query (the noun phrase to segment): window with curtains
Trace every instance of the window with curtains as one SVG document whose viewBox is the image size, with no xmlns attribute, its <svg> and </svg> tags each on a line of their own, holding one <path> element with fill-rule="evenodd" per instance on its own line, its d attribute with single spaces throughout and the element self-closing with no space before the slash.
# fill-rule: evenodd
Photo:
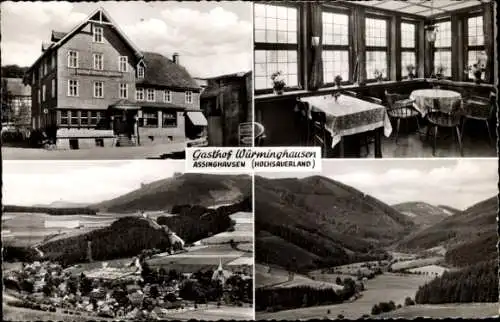
<svg viewBox="0 0 500 322">
<path fill-rule="evenodd" d="M 467 18 L 467 67 L 472 67 L 472 65 L 477 64 L 478 60 L 485 56 L 484 34 L 483 23 L 483 17 L 479 15 Z M 473 71 L 469 69 L 468 75 L 469 79 L 474 79 Z M 481 78 L 485 79 L 484 78 L 484 72 Z"/>
<path fill-rule="evenodd" d="M 323 73 L 323 79 L 325 84 L 333 84 L 336 76 L 340 75 L 345 83 L 350 80 L 350 59 L 349 48 L 350 44 L 349 25 L 349 15 L 346 13 L 323 11 L 322 14 L 322 43 L 323 47 L 322 51 Z"/>
<path fill-rule="evenodd" d="M 254 3 L 254 36 L 255 50 L 254 54 L 255 86 L 255 91 L 270 89 L 273 87 L 271 75 L 276 72 L 281 72 L 286 83 L 286 87 L 296 87 L 300 86 L 299 77 L 298 48 L 298 9 L 294 5 L 288 4 L 270 4 Z"/>
<path fill-rule="evenodd" d="M 415 74 L 417 69 L 416 52 L 416 24 L 408 22 L 402 22 L 401 25 L 401 76 L 404 77 L 408 76 L 408 66 L 411 65 L 414 67 L 413 73 Z"/>
<path fill-rule="evenodd" d="M 451 43 L 452 39 L 451 28 L 451 21 L 443 21 L 435 24 L 437 29 L 436 34 L 436 39 L 434 43 L 434 74 L 438 73 L 438 68 L 441 67 L 443 68 L 443 75 L 446 77 L 451 77 Z"/>
<path fill-rule="evenodd" d="M 367 17 L 365 21 L 366 57 L 366 70 L 367 80 L 372 80 L 376 78 L 375 72 L 378 71 L 382 73 L 382 78 L 387 78 L 388 73 L 388 44 L 387 40 L 389 39 L 388 28 L 388 21 L 383 18 L 377 18 Z"/>
</svg>

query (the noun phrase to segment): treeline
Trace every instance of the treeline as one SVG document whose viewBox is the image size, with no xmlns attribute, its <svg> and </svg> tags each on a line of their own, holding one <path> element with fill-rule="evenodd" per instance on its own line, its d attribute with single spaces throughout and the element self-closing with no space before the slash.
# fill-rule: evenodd
<svg viewBox="0 0 500 322">
<path fill-rule="evenodd" d="M 3 249 L 2 260 L 6 262 L 12 262 L 21 261 L 32 262 L 41 258 L 38 253 L 35 249 L 27 247 L 9 246 L 4 246 Z"/>
<path fill-rule="evenodd" d="M 321 257 L 321 259 L 315 261 L 316 267 L 336 266 L 348 263 L 349 259 L 348 255 L 340 246 L 335 244 L 333 241 L 327 240 L 318 237 L 316 232 L 313 232 L 297 227 L 281 225 L 276 225 L 260 222 L 256 223 L 256 230 L 264 230 L 289 242 L 317 256 Z M 257 254 L 256 260 L 273 264 L 282 265 L 285 264 L 276 258 L 266 258 L 265 253 Z M 298 272 L 304 270 L 300 262 L 291 261 L 290 257 L 285 265 L 288 270 L 296 271 Z"/>
<path fill-rule="evenodd" d="M 333 289 L 318 289 L 307 286 L 300 286 L 288 288 L 275 288 L 269 289 L 263 288 L 259 288 L 255 290 L 256 310 L 261 311 L 275 312 L 280 310 L 293 309 L 303 307 L 307 307 L 323 305 L 337 304 L 347 300 L 353 296 L 356 292 L 355 282 L 351 280 L 345 284 L 343 290 L 336 291 Z"/>
<path fill-rule="evenodd" d="M 65 208 L 38 207 L 26 206 L 5 205 L 3 208 L 3 212 L 13 212 L 36 213 L 45 213 L 56 216 L 59 215 L 77 215 L 81 214 L 90 215 L 97 215 L 96 210 L 87 207 Z"/>
<path fill-rule="evenodd" d="M 142 250 L 155 248 L 165 251 L 170 247 L 170 242 L 167 235 L 161 230 L 157 230 L 151 227 L 149 223 L 141 218 L 131 217 L 124 217 L 116 221 L 108 227 L 96 230 L 85 234 L 49 242 L 39 248 L 45 253 L 48 260 L 60 262 L 64 266 L 87 261 L 87 257 L 88 241 L 91 241 L 92 260 L 107 260 L 138 255 Z"/>
<path fill-rule="evenodd" d="M 179 205 L 173 207 L 171 213 L 178 215 L 168 217 L 164 216 L 158 217 L 157 222 L 161 225 L 166 225 L 186 242 L 191 243 L 218 233 L 226 231 L 234 224 L 229 216 L 234 213 L 239 211 L 248 212 L 252 212 L 251 201 L 247 198 L 240 202 L 229 206 L 224 206 L 214 209 L 209 209 L 201 206 Z"/>
<path fill-rule="evenodd" d="M 415 299 L 416 303 L 421 304 L 463 303 L 482 302 L 498 302 L 499 295 L 498 288 L 499 283 L 498 276 L 498 266 L 495 260 L 483 262 L 469 266 L 458 271 L 446 272 L 440 277 L 438 277 L 418 289 Z"/>
<path fill-rule="evenodd" d="M 463 267 L 476 263 L 489 260 L 493 260 L 498 257 L 497 247 L 498 237 L 496 231 L 481 233 L 477 231 L 477 237 L 472 241 L 457 246 L 447 251 L 445 257 L 446 262 L 454 266 Z"/>
</svg>

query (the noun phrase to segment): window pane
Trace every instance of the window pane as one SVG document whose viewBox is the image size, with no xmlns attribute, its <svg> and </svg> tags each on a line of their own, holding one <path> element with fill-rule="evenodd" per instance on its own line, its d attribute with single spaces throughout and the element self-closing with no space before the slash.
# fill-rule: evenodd
<svg viewBox="0 0 500 322">
<path fill-rule="evenodd" d="M 289 50 L 256 50 L 255 53 L 256 60 L 255 67 L 255 90 L 272 88 L 271 75 L 277 71 L 281 71 L 285 79 L 288 80 L 286 86 L 291 87 L 298 85 L 297 80 L 298 69 L 297 60 L 297 51 Z M 257 64 L 257 56 L 259 61 Z"/>
<path fill-rule="evenodd" d="M 402 23 L 401 26 L 401 46 L 404 48 L 414 48 L 415 46 L 415 25 L 411 23 Z"/>
<path fill-rule="evenodd" d="M 323 73 L 324 83 L 333 83 L 336 76 L 339 75 L 342 77 L 343 81 L 349 81 L 349 53 L 347 50 L 337 51 L 324 50 L 322 54 L 323 66 Z"/>
<path fill-rule="evenodd" d="M 413 71 L 414 75 L 416 72 L 416 57 L 414 52 L 402 52 L 401 55 L 401 74 L 404 78 L 408 75 L 408 71 L 407 66 L 409 65 L 413 65 L 414 69 L 415 68 Z"/>
<path fill-rule="evenodd" d="M 435 48 L 444 47 L 451 47 L 451 23 L 452 22 L 448 21 L 447 22 L 443 22 L 439 23 L 436 24 L 437 29 L 436 34 Z"/>
<path fill-rule="evenodd" d="M 387 25 L 386 20 L 380 19 L 366 18 L 366 29 L 365 33 L 366 37 L 366 46 L 379 46 L 381 47 L 386 46 L 387 36 Z"/>
<path fill-rule="evenodd" d="M 348 15 L 344 14 L 340 14 L 327 12 L 322 12 L 323 28 L 323 44 L 336 45 L 348 45 Z"/>
<path fill-rule="evenodd" d="M 469 50 L 468 53 L 468 67 L 470 68 L 474 65 L 476 65 L 476 68 L 485 68 L 484 63 L 485 62 L 478 62 L 480 59 L 483 60 L 485 56 L 485 52 L 481 50 L 477 51 L 473 50 Z M 470 69 L 469 69 L 468 76 L 470 79 L 474 79 L 474 75 L 472 70 Z M 482 79 L 484 79 L 484 71 L 481 76 Z M 477 63 L 481 63 L 480 67 Z"/>
<path fill-rule="evenodd" d="M 284 43 L 297 44 L 297 9 L 291 7 L 262 4 L 254 4 L 254 20 L 255 42 L 278 43 Z"/>
<path fill-rule="evenodd" d="M 473 17 L 468 19 L 468 45 L 471 46 L 480 46 L 484 45 L 483 19 L 482 15 L 481 16 Z"/>
<path fill-rule="evenodd" d="M 366 67 L 367 79 L 375 79 L 375 70 L 377 70 L 383 74 L 383 78 L 387 77 L 387 53 L 384 51 L 367 51 L 366 56 Z"/>
<path fill-rule="evenodd" d="M 438 69 L 440 66 L 444 68 L 443 75 L 449 77 L 451 76 L 451 51 L 436 51 L 434 54 L 434 71 L 437 75 Z"/>
</svg>

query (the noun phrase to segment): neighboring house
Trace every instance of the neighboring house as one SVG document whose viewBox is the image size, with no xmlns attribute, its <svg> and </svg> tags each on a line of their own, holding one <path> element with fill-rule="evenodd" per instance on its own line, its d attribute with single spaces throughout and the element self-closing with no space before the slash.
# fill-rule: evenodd
<svg viewBox="0 0 500 322">
<path fill-rule="evenodd" d="M 252 79 L 251 72 L 238 73 L 203 79 L 198 79 L 198 83 L 206 86 L 201 95 L 201 108 L 208 120 L 208 138 L 210 146 L 239 146 L 238 128 L 241 123 L 252 122 Z M 206 85 L 201 82 L 205 81 Z"/>
<path fill-rule="evenodd" d="M 102 146 L 146 145 L 182 140 L 203 141 L 206 131 L 207 122 L 200 110 L 199 105 L 200 88 L 185 69 L 179 63 L 179 56 L 174 54 L 172 60 L 156 53 L 143 52 L 132 43 L 104 9 L 100 8 L 68 33 L 52 32 L 51 43 L 42 45 L 42 54 L 26 73 L 24 81 L 32 86 L 32 115 L 34 127 L 45 130 L 49 137 L 57 138 L 57 146 L 63 148 L 76 148 Z"/>
<path fill-rule="evenodd" d="M 31 90 L 30 86 L 24 86 L 22 78 L 2 78 L 2 122 L 7 122 L 16 127 L 29 127 L 31 123 Z"/>
</svg>

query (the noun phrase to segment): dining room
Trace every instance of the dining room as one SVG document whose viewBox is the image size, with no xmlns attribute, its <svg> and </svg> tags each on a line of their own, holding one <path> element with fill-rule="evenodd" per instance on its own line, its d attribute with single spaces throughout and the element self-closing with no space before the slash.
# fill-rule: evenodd
<svg viewBox="0 0 500 322">
<path fill-rule="evenodd" d="M 254 81 L 255 121 L 263 126 L 265 134 L 264 146 L 321 146 L 323 158 L 406 158 L 449 157 L 496 157 L 497 135 L 497 90 L 498 68 L 496 42 L 496 2 L 488 0 L 412 0 L 406 1 L 380 0 L 376 1 L 339 1 L 317 2 L 268 1 L 254 3 Z"/>
</svg>

